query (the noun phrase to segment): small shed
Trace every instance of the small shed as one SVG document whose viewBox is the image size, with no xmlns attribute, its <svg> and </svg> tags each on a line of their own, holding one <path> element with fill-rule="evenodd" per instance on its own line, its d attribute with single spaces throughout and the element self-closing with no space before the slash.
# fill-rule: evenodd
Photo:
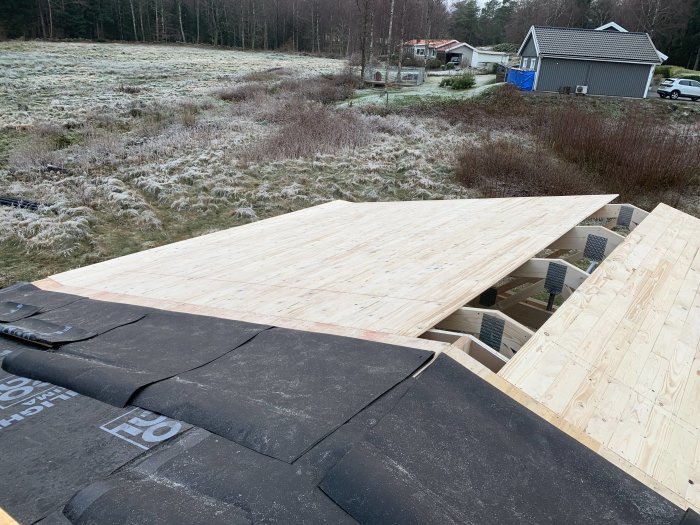
<svg viewBox="0 0 700 525">
<path fill-rule="evenodd" d="M 655 66 L 662 62 L 660 55 L 648 34 L 615 30 L 595 29 L 560 28 L 532 26 L 518 51 L 521 68 L 535 71 L 534 91 L 563 92 L 636 98 L 645 98 L 652 80 Z"/>
<path fill-rule="evenodd" d="M 407 87 L 412 86 L 417 86 L 423 84 L 425 80 L 425 68 L 419 67 L 401 67 L 400 72 L 397 66 L 377 65 L 379 66 L 368 66 L 365 71 L 363 82 L 374 85 L 387 85 L 387 84 Z"/>
</svg>

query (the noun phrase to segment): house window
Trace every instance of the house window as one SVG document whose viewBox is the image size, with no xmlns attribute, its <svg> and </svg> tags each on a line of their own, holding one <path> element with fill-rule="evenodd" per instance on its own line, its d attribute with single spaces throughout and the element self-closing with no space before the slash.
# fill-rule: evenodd
<svg viewBox="0 0 700 525">
<path fill-rule="evenodd" d="M 414 53 L 418 56 L 424 56 L 425 54 L 425 49 L 423 48 L 416 48 L 416 53 Z"/>
</svg>

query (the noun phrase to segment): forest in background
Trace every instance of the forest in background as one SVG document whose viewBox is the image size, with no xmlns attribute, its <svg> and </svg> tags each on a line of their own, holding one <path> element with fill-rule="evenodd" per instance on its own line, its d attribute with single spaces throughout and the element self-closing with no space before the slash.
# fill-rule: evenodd
<svg viewBox="0 0 700 525">
<path fill-rule="evenodd" d="M 464 0 L 449 6 L 445 0 L 3 0 L 0 4 L 0 38 L 87 39 L 101 41 L 176 42 L 243 48 L 315 53 L 330 56 L 362 55 L 363 61 L 396 52 L 401 41 L 410 38 L 455 38 L 476 45 L 508 43 L 519 44 L 531 25 L 592 28 L 613 20 L 632 31 L 648 31 L 659 49 L 670 56 L 669 63 L 695 69 L 700 66 L 700 0 L 487 0 L 481 3 L 476 0 Z"/>
</svg>

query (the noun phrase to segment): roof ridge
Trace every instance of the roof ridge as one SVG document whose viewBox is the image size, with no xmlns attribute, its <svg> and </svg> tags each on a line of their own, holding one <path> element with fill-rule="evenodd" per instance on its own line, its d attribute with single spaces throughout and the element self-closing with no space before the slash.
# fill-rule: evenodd
<svg viewBox="0 0 700 525">
<path fill-rule="evenodd" d="M 552 29 L 572 31 L 592 32 L 597 33 L 607 34 L 630 35 L 648 35 L 648 33 L 639 31 L 628 31 L 622 32 L 616 31 L 614 32 L 591 28 L 578 28 L 570 27 L 552 26 L 548 26 L 534 25 L 533 27 L 536 29 Z"/>
</svg>

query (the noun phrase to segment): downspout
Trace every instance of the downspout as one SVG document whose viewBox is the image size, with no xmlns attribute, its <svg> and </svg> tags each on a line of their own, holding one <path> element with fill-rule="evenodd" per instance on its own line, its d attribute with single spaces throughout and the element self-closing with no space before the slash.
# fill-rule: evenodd
<svg viewBox="0 0 700 525">
<path fill-rule="evenodd" d="M 536 58 L 536 66 L 535 77 L 533 87 L 533 91 L 536 91 L 538 87 L 538 83 L 542 61 L 541 57 L 538 55 Z"/>
<path fill-rule="evenodd" d="M 655 69 L 655 65 L 651 65 L 650 67 L 650 71 L 646 88 L 644 94 L 643 98 L 647 98 L 648 93 L 652 82 Z"/>
</svg>

